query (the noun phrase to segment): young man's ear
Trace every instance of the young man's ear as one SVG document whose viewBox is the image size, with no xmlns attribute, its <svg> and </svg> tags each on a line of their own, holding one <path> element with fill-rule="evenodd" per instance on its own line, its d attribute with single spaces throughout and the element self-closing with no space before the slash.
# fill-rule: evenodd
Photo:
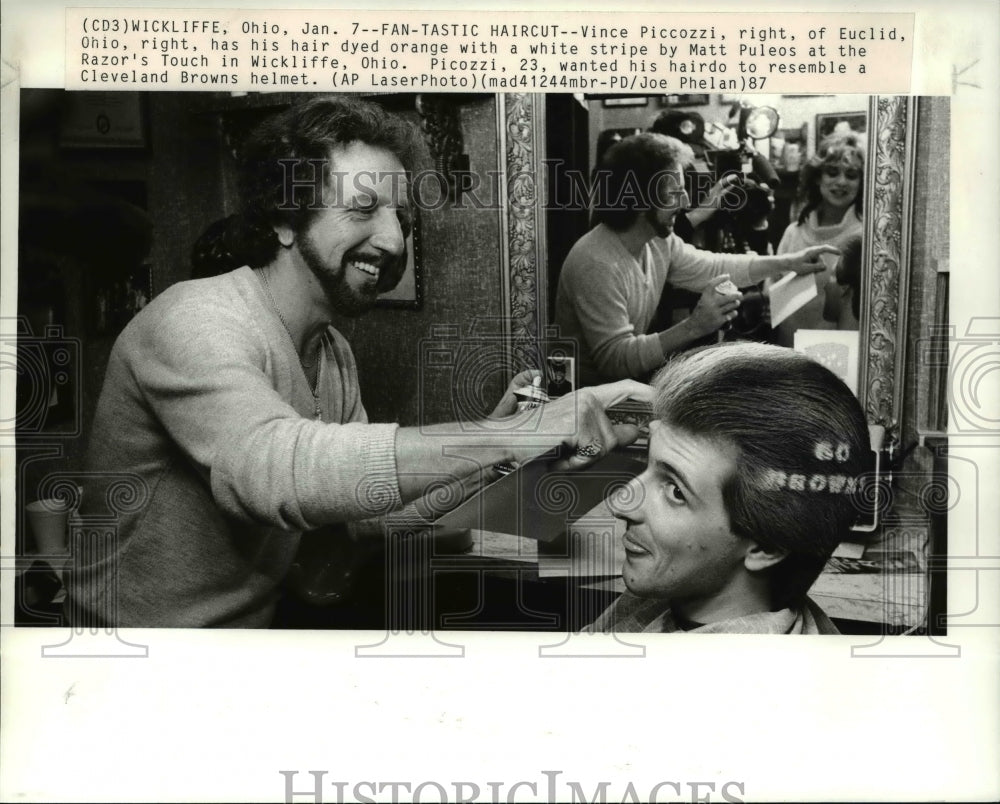
<svg viewBox="0 0 1000 804">
<path fill-rule="evenodd" d="M 291 227 L 283 223 L 273 224 L 273 229 L 275 232 L 281 245 L 286 248 L 290 248 L 293 244 L 295 240 L 295 234 Z"/>
<path fill-rule="evenodd" d="M 752 541 L 745 554 L 744 560 L 744 564 L 747 570 L 754 572 L 759 572 L 777 564 L 788 555 L 788 551 L 781 549 L 766 549 Z"/>
</svg>

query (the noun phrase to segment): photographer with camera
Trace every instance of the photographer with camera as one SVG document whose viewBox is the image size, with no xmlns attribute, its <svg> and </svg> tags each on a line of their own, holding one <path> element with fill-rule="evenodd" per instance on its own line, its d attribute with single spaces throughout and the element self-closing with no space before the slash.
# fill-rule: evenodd
<svg viewBox="0 0 1000 804">
<path fill-rule="evenodd" d="M 755 107 L 745 103 L 734 103 L 730 118 L 739 117 L 735 128 L 722 129 L 718 124 L 713 124 L 715 143 L 707 137 L 704 118 L 697 112 L 669 109 L 662 112 L 653 120 L 649 130 L 678 140 L 692 148 L 694 163 L 686 165 L 684 172 L 688 193 L 695 205 L 678 216 L 674 230 L 683 240 L 699 248 L 718 253 L 756 253 L 762 255 L 773 254 L 768 231 L 768 218 L 774 207 L 773 187 L 779 186 L 780 180 L 769 160 L 754 149 L 753 140 L 773 133 L 773 127 L 758 131 L 761 126 L 777 126 L 777 112 L 768 107 Z M 730 147 L 723 147 L 728 140 Z"/>
<path fill-rule="evenodd" d="M 467 493 L 491 478 L 495 463 L 527 460 L 548 448 L 561 446 L 564 466 L 582 467 L 637 436 L 635 426 L 612 426 L 603 410 L 631 395 L 648 398 L 648 388 L 632 382 L 577 392 L 537 409 L 518 412 L 513 391 L 534 381 L 528 372 L 516 378 L 490 418 L 479 423 L 412 428 L 370 423 L 361 401 L 356 367 L 349 345 L 331 324 L 333 316 L 360 316 L 371 308 L 379 294 L 394 287 L 404 271 L 411 210 L 409 182 L 414 144 L 412 128 L 373 104 L 345 98 L 315 100 L 293 107 L 262 123 L 241 154 L 240 210 L 197 246 L 202 278 L 173 285 L 146 306 L 124 330 L 113 348 L 91 435 L 83 514 L 93 513 L 110 492 L 106 478 L 127 473 L 135 479 L 136 499 L 116 520 L 114 549 L 103 552 L 82 541 L 73 547 L 78 563 L 68 579 L 68 615 L 76 625 L 265 627 L 271 623 L 285 577 L 311 575 L 297 553 L 303 533 L 323 529 L 322 540 L 311 540 L 309 560 L 322 560 L 314 548 L 322 541 L 350 575 L 353 540 L 384 534 L 377 519 L 415 500 L 414 518 L 423 521 L 439 512 L 421 496 L 446 484 Z"/>
<path fill-rule="evenodd" d="M 715 254 L 690 247 L 672 232 L 674 219 L 690 205 L 681 172 L 692 157 L 691 148 L 675 139 L 654 133 L 642 133 L 622 140 L 608 150 L 597 173 L 596 226 L 575 244 L 565 260 L 559 280 L 555 314 L 561 337 L 577 339 L 580 359 L 579 378 L 581 386 L 627 378 L 644 379 L 673 353 L 714 332 L 736 317 L 742 294 L 725 289 L 727 279 L 741 288 L 790 271 L 803 275 L 824 270 L 819 258 L 825 252 L 838 253 L 836 248 L 821 245 L 781 256 Z M 681 323 L 648 334 L 664 285 L 669 280 L 673 285 L 702 294 L 692 314 Z"/>
</svg>

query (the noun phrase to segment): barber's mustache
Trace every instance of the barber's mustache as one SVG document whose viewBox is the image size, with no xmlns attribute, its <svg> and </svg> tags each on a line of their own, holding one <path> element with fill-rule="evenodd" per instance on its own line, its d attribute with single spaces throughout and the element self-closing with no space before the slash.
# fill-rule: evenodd
<svg viewBox="0 0 1000 804">
<path fill-rule="evenodd" d="M 402 252 L 398 255 L 390 257 L 386 261 L 388 264 L 385 268 L 381 268 L 377 287 L 380 293 L 392 290 L 398 285 L 405 273 L 408 261 L 408 247 L 404 244 Z"/>
<path fill-rule="evenodd" d="M 377 293 L 383 293 L 393 290 L 399 283 L 405 273 L 408 260 L 408 247 L 404 241 L 404 247 L 400 254 L 394 255 L 383 252 L 374 252 L 364 249 L 357 249 L 349 251 L 344 258 L 345 265 L 351 262 L 358 261 L 370 263 L 379 269 L 379 277 L 376 284 Z"/>
</svg>

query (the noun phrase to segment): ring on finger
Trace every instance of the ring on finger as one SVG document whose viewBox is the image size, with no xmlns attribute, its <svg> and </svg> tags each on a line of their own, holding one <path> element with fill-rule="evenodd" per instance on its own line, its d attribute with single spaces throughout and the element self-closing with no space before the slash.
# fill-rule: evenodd
<svg viewBox="0 0 1000 804">
<path fill-rule="evenodd" d="M 601 446 L 596 441 L 588 444 L 579 446 L 576 449 L 576 454 L 581 457 L 592 458 L 600 454 L 601 450 Z"/>
</svg>

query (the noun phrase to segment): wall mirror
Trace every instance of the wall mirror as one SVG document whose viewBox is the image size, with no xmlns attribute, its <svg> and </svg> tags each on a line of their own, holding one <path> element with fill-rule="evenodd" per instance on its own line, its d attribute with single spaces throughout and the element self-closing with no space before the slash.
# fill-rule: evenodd
<svg viewBox="0 0 1000 804">
<path fill-rule="evenodd" d="M 907 327 L 916 99 L 900 96 L 872 96 L 864 109 L 831 109 L 830 96 L 810 96 L 810 121 L 786 129 L 784 119 L 777 133 L 785 135 L 784 147 L 795 146 L 785 160 L 813 152 L 817 126 L 846 125 L 856 130 L 863 125 L 867 154 L 863 184 L 863 241 L 858 328 L 859 347 L 857 392 L 870 422 L 898 432 L 902 415 L 903 365 Z M 504 293 L 503 306 L 507 313 L 509 353 L 515 366 L 547 337 L 553 337 L 551 308 L 559 266 L 570 246 L 587 229 L 586 211 L 558 208 L 547 202 L 546 171 L 556 159 L 592 165 L 594 136 L 586 100 L 579 96 L 508 94 L 497 97 L 498 156 L 507 179 L 500 215 Z M 646 128 L 658 111 L 647 107 L 627 110 L 644 118 L 637 126 Z M 626 128 L 633 122 L 609 116 L 602 104 L 596 104 L 605 111 L 604 128 Z M 717 95 L 719 105 L 739 100 Z M 854 97 L 852 103 L 864 107 L 866 100 Z"/>
</svg>

